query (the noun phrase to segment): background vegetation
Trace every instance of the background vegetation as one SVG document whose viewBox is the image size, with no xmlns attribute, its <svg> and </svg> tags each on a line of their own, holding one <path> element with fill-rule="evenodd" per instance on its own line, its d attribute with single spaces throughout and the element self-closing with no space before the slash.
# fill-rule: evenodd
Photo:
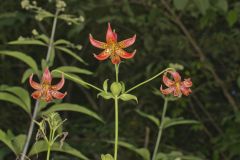
<svg viewBox="0 0 240 160">
<path fill-rule="evenodd" d="M 171 63 L 184 65 L 183 77 L 191 77 L 194 84 L 193 89 L 193 94 L 176 102 L 170 103 L 169 116 L 176 117 L 183 117 L 200 121 L 200 125 L 174 127 L 165 131 L 160 149 L 163 153 L 170 153 L 174 151 L 197 156 L 203 159 L 216 160 L 236 160 L 240 158 L 240 114 L 239 110 L 240 88 L 240 28 L 240 4 L 239 0 L 122 0 L 67 0 L 66 12 L 84 17 L 85 21 L 79 25 L 70 24 L 60 21 L 57 26 L 56 39 L 64 38 L 83 47 L 77 52 L 89 65 L 80 64 L 65 55 L 57 54 L 54 66 L 71 65 L 82 67 L 94 72 L 93 76 L 85 75 L 81 77 L 101 86 L 105 79 L 114 75 L 114 71 L 111 62 L 98 62 L 91 53 L 98 52 L 89 43 L 88 34 L 92 33 L 97 39 L 104 40 L 107 26 L 107 22 L 111 22 L 112 26 L 119 33 L 119 40 L 124 39 L 136 33 L 137 40 L 134 46 L 137 50 L 134 60 L 126 61 L 121 67 L 120 77 L 128 87 L 147 78 L 165 68 Z M 99 154 L 112 152 L 112 145 L 105 140 L 114 140 L 114 108 L 112 102 L 104 102 L 101 98 L 97 99 L 95 91 L 91 91 L 68 81 L 66 87 L 68 94 L 64 101 L 81 104 L 98 113 L 107 122 L 103 125 L 97 121 L 75 113 L 61 112 L 61 116 L 68 119 L 63 128 L 68 131 L 69 135 L 66 140 L 70 144 L 92 159 L 99 159 Z M 123 103 L 120 107 L 120 139 L 128 142 L 138 147 L 148 147 L 153 151 L 157 130 L 154 125 L 137 114 L 134 110 L 139 109 L 160 118 L 163 103 L 162 99 L 152 91 L 160 87 L 161 78 L 133 93 L 138 96 L 139 102 L 137 106 L 133 103 Z M 0 34 L 1 50 L 20 50 L 32 56 L 39 65 L 47 50 L 37 46 L 11 46 L 6 43 L 15 40 L 20 36 L 31 37 L 33 29 L 50 36 L 52 18 L 44 21 L 36 21 L 34 15 L 22 9 L 20 4 L 14 0 L 1 1 L 0 12 Z M 0 101 L 0 128 L 5 131 L 10 129 L 14 134 L 27 133 L 29 118 L 22 110 L 8 102 Z M 15 59 L 0 55 L 0 83 L 11 86 L 16 85 L 22 86 L 30 91 L 29 83 L 21 83 L 21 78 L 27 67 L 26 65 Z M 124 148 L 120 148 L 119 155 L 119 160 L 142 159 L 138 155 Z M 6 159 L 13 159 L 12 153 L 6 148 L 4 144 L 0 144 L 0 155 Z M 42 0 L 37 3 L 48 10 L 53 10 L 52 0 Z M 54 159 L 69 159 L 69 155 L 57 154 Z"/>
</svg>

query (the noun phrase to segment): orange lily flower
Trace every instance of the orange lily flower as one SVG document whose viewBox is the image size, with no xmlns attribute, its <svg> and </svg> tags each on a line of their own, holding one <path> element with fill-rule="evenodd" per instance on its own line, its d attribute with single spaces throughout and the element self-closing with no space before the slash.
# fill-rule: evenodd
<svg viewBox="0 0 240 160">
<path fill-rule="evenodd" d="M 190 88 L 192 86 L 192 82 L 190 78 L 186 79 L 183 81 L 181 81 L 181 77 L 178 72 L 174 71 L 169 71 L 164 74 L 163 76 L 163 80 L 164 84 L 169 88 L 163 89 L 161 84 L 160 89 L 162 93 L 162 94 L 167 95 L 173 93 L 174 96 L 179 97 L 183 94 L 183 95 L 187 96 L 192 92 Z M 171 80 L 167 77 L 167 73 L 170 73 L 173 78 L 173 80 Z"/>
<path fill-rule="evenodd" d="M 125 59 L 129 59 L 133 58 L 136 52 L 136 50 L 135 50 L 131 53 L 129 53 L 123 50 L 123 49 L 128 47 L 132 45 L 135 41 L 136 39 L 136 35 L 128 39 L 122 40 L 124 41 L 117 42 L 117 33 L 113 32 L 111 26 L 109 22 L 108 24 L 108 29 L 106 35 L 106 42 L 107 43 L 96 40 L 95 40 L 91 34 L 89 35 L 90 43 L 94 46 L 101 49 L 104 49 L 104 51 L 103 51 L 99 54 L 98 55 L 94 54 L 94 57 L 100 61 L 105 60 L 110 57 L 112 63 L 114 64 L 118 64 L 121 62 L 121 58 Z"/>
<path fill-rule="evenodd" d="M 62 73 L 62 77 L 60 81 L 60 82 L 55 85 L 51 85 L 52 79 L 51 73 L 50 72 L 48 68 L 46 68 L 43 74 L 41 81 L 41 83 L 36 83 L 38 82 L 33 81 L 33 74 L 30 76 L 29 81 L 30 84 L 32 88 L 34 88 L 36 91 L 33 92 L 31 96 L 35 99 L 39 99 L 43 100 L 47 102 L 49 102 L 53 100 L 53 98 L 59 99 L 63 99 L 66 96 L 67 92 L 63 93 L 62 93 L 57 90 L 60 90 L 63 86 L 65 82 L 65 80 L 63 75 Z"/>
</svg>

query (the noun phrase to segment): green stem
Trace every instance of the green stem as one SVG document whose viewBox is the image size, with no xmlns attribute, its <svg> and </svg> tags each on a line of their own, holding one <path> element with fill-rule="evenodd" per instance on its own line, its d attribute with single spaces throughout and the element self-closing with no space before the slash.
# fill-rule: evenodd
<svg viewBox="0 0 240 160">
<path fill-rule="evenodd" d="M 117 160 L 118 146 L 118 98 L 116 97 L 114 98 L 115 104 L 115 138 L 114 153 L 114 160 Z"/>
<path fill-rule="evenodd" d="M 71 79 L 76 82 L 78 82 L 83 85 L 86 85 L 98 91 L 103 92 L 104 92 L 104 91 L 96 86 L 82 80 L 74 77 L 59 70 L 54 70 L 51 72 L 56 72 L 64 74 L 64 76 L 65 76 Z"/>
<path fill-rule="evenodd" d="M 162 71 L 150 78 L 136 85 L 125 92 L 126 93 L 127 93 L 145 84 L 153 80 L 158 77 L 162 74 L 169 70 L 175 70 L 172 68 L 168 68 Z"/>
<path fill-rule="evenodd" d="M 117 64 L 115 64 L 115 68 L 116 76 L 116 82 L 120 81 L 118 79 L 119 69 L 119 65 Z"/>
<path fill-rule="evenodd" d="M 50 160 L 51 145 L 49 143 L 48 146 L 47 156 L 46 160 Z"/>
<path fill-rule="evenodd" d="M 161 123 L 159 129 L 157 140 L 155 146 L 154 152 L 153 155 L 152 160 L 156 160 L 156 156 L 158 152 L 159 145 L 161 140 L 162 134 L 164 127 L 164 122 L 167 109 L 168 105 L 168 99 L 166 98 L 164 98 L 164 104 L 163 111 L 161 119 Z"/>
</svg>

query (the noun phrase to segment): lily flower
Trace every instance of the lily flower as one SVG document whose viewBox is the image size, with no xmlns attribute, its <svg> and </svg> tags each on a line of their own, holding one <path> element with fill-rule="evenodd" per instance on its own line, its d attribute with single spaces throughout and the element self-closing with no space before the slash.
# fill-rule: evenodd
<svg viewBox="0 0 240 160">
<path fill-rule="evenodd" d="M 94 54 L 94 57 L 100 61 L 105 60 L 110 57 L 112 63 L 114 64 L 118 64 L 121 62 L 121 58 L 125 59 L 129 59 L 133 58 L 136 52 L 136 50 L 135 50 L 131 53 L 129 53 L 123 50 L 123 49 L 128 47 L 132 45 L 135 41 L 136 39 L 136 35 L 128 39 L 122 40 L 124 41 L 117 42 L 117 33 L 113 32 L 111 26 L 109 22 L 108 24 L 108 29 L 106 35 L 106 42 L 107 43 L 96 40 L 95 40 L 91 34 L 89 35 L 90 43 L 94 46 L 101 49 L 105 49 L 98 55 Z"/>
<path fill-rule="evenodd" d="M 167 95 L 173 93 L 174 96 L 179 97 L 183 94 L 183 95 L 187 96 L 192 92 L 190 88 L 192 86 L 192 82 L 190 78 L 186 79 L 183 80 L 185 81 L 181 81 L 181 77 L 178 72 L 174 71 L 169 71 L 164 74 L 163 76 L 163 80 L 164 84 L 169 88 L 163 89 L 161 85 L 160 89 L 162 93 L 162 94 Z M 171 77 L 172 75 L 173 80 L 172 80 L 167 77 L 167 73 L 170 73 Z"/>
<path fill-rule="evenodd" d="M 63 86 L 65 82 L 65 80 L 63 75 L 62 73 L 62 77 L 60 81 L 60 82 L 55 85 L 51 85 L 52 80 L 52 76 L 48 68 L 46 68 L 43 74 L 41 81 L 41 83 L 36 83 L 38 82 L 33 81 L 33 74 L 30 76 L 29 81 L 30 84 L 32 88 L 34 88 L 36 91 L 33 92 L 31 96 L 35 99 L 39 99 L 43 100 L 47 102 L 49 102 L 53 100 L 53 98 L 59 99 L 63 99 L 66 96 L 67 92 L 63 93 L 62 93 L 57 90 L 60 90 Z"/>
</svg>

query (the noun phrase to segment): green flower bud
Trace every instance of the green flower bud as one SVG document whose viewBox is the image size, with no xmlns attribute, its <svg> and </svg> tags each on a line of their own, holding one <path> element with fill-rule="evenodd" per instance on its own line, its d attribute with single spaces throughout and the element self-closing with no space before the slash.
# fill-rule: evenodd
<svg viewBox="0 0 240 160">
<path fill-rule="evenodd" d="M 115 82 L 113 82 L 110 87 L 111 93 L 112 91 L 113 96 L 118 96 L 120 93 L 122 89 L 121 83 Z"/>
</svg>

